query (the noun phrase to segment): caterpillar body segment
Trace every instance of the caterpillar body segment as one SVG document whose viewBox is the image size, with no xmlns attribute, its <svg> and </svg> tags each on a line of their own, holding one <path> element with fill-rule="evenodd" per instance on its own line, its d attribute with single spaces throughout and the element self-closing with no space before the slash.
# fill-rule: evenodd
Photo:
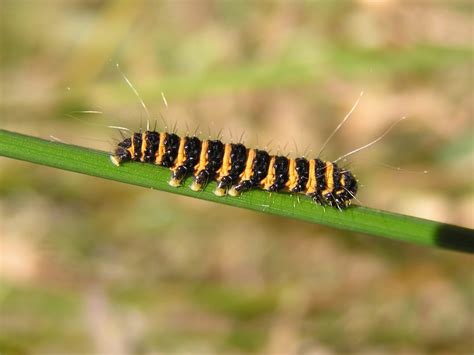
<svg viewBox="0 0 474 355">
<path fill-rule="evenodd" d="M 357 192 L 357 181 L 350 171 L 341 168 L 335 163 L 318 159 L 290 158 L 283 156 L 274 156 L 263 150 L 246 148 L 242 143 L 223 143 L 219 140 L 201 140 L 196 137 L 180 137 L 173 133 L 148 131 L 136 133 L 120 142 L 110 157 L 112 163 L 118 166 L 123 162 L 134 161 L 154 164 L 170 168 L 171 172 L 170 186 L 179 187 L 185 178 L 192 175 L 194 179 L 190 188 L 198 192 L 210 181 L 216 181 L 217 186 L 214 192 L 217 196 L 236 196 L 252 188 L 257 188 L 271 192 L 281 191 L 305 194 L 318 204 L 342 208 L 348 207 Z"/>
</svg>

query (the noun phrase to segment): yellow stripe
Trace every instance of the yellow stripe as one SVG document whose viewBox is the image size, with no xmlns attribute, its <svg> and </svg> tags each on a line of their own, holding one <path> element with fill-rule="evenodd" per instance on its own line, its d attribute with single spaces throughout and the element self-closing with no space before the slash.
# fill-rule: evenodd
<svg viewBox="0 0 474 355">
<path fill-rule="evenodd" d="M 249 180 L 251 177 L 253 173 L 253 172 L 252 168 L 254 159 L 256 154 L 256 150 L 254 149 L 250 149 L 249 148 L 247 157 L 246 166 L 244 172 L 240 175 L 241 179 L 242 180 Z"/>
<path fill-rule="evenodd" d="M 131 141 L 131 145 L 129 149 L 128 147 L 127 151 L 130 153 L 132 161 L 134 158 L 134 151 L 135 153 L 134 142 L 133 136 L 132 134 Z"/>
<path fill-rule="evenodd" d="M 142 132 L 142 137 L 141 148 L 140 153 L 141 151 L 140 157 L 140 161 L 144 162 L 145 151 L 147 147 L 146 146 L 146 132 L 144 132 L 143 134 Z"/>
<path fill-rule="evenodd" d="M 326 186 L 325 190 L 322 191 L 322 196 L 324 196 L 329 193 L 332 193 L 334 188 L 333 173 L 333 165 L 330 161 L 326 162 L 326 170 L 325 174 L 326 182 Z"/>
<path fill-rule="evenodd" d="M 232 147 L 231 144 L 227 143 L 228 144 L 225 144 L 224 152 L 222 164 L 220 168 L 217 172 L 218 176 L 217 180 L 221 181 L 222 177 L 227 176 L 231 167 L 231 151 Z"/>
<path fill-rule="evenodd" d="M 306 194 L 311 194 L 316 192 L 316 183 L 317 185 L 316 176 L 316 162 L 314 159 L 310 159 L 312 160 L 309 160 L 309 172 L 308 181 L 306 185 Z"/>
<path fill-rule="evenodd" d="M 340 180 L 341 189 L 335 193 L 338 195 L 339 195 L 345 191 L 344 189 L 345 183 L 345 176 L 346 175 L 342 174 Z"/>
<path fill-rule="evenodd" d="M 296 171 L 296 163 L 295 159 L 290 159 L 289 162 L 289 168 L 288 170 L 289 178 L 285 185 L 286 190 L 290 191 L 296 187 L 298 179 L 298 175 Z"/>
<path fill-rule="evenodd" d="M 160 134 L 160 138 L 159 145 L 158 149 L 155 155 L 156 159 L 155 160 L 155 164 L 161 165 L 162 163 L 165 152 L 165 147 L 164 142 L 167 136 L 167 133 L 165 132 L 161 132 Z"/>
<path fill-rule="evenodd" d="M 184 149 L 186 141 L 186 137 L 181 137 L 180 140 L 180 142 L 178 150 L 178 154 L 174 165 L 171 170 L 174 171 L 175 171 L 177 167 L 181 166 L 184 162 L 186 157 L 185 156 L 185 151 Z"/>
<path fill-rule="evenodd" d="M 204 140 L 202 143 L 199 161 L 195 168 L 195 175 L 196 175 L 201 171 L 205 169 L 207 162 L 207 153 L 209 140 Z"/>
<path fill-rule="evenodd" d="M 268 190 L 269 189 L 271 185 L 273 185 L 275 178 L 275 170 L 274 166 L 275 162 L 275 156 L 271 156 L 271 157 L 266 178 L 261 182 L 261 185 L 263 185 L 263 189 L 266 190 Z"/>
</svg>

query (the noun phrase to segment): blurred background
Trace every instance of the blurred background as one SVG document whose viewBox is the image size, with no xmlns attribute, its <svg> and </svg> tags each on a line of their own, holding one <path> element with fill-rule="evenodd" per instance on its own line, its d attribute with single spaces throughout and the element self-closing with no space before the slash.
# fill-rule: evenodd
<svg viewBox="0 0 474 355">
<path fill-rule="evenodd" d="M 225 141 L 244 135 L 246 145 L 268 145 L 272 151 L 315 154 L 363 91 L 365 95 L 348 123 L 334 137 L 323 154 L 330 161 L 374 139 L 402 116 L 408 117 L 375 146 L 352 157 L 348 163 L 363 185 L 359 194 L 362 205 L 461 225 L 473 228 L 473 6 L 471 1 L 261 1 L 13 1 L 1 0 L 1 16 L 1 128 L 50 139 L 110 151 L 120 135 L 103 125 L 121 125 L 137 131 L 147 121 L 145 112 L 117 69 L 116 63 L 136 87 L 160 129 L 177 127 L 178 134 L 196 130 L 203 136 L 223 134 Z M 466 255 L 410 245 L 288 220 L 3 158 L 0 162 L 0 353 L 5 354 L 162 354 L 166 353 L 361 354 L 464 354 L 473 352 L 473 258 Z M 169 106 L 165 107 L 160 93 L 165 93 Z M 99 114 L 77 113 L 85 110 L 103 112 Z"/>
</svg>

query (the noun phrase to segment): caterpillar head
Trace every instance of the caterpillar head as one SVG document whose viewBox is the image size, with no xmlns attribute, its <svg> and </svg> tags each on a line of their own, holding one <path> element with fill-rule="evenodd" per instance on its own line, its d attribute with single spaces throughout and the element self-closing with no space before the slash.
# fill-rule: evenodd
<svg viewBox="0 0 474 355">
<path fill-rule="evenodd" d="M 131 159 L 131 154 L 129 150 L 129 149 L 132 145 L 131 140 L 130 138 L 127 138 L 120 142 L 114 152 L 110 157 L 111 162 L 115 165 L 119 166 L 121 162 L 126 161 Z"/>
</svg>

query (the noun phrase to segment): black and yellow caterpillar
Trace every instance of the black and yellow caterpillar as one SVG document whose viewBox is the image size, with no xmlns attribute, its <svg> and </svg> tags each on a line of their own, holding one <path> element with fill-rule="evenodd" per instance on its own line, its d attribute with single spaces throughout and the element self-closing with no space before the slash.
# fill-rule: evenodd
<svg viewBox="0 0 474 355">
<path fill-rule="evenodd" d="M 147 130 L 124 139 L 119 143 L 110 159 L 117 166 L 126 161 L 138 161 L 170 168 L 173 173 L 169 184 L 175 187 L 180 186 L 183 180 L 190 175 L 194 175 L 194 180 L 190 187 L 195 191 L 199 191 L 210 181 L 217 181 L 217 187 L 214 192 L 218 196 L 230 195 L 235 196 L 252 188 L 257 188 L 273 192 L 282 191 L 305 194 L 319 204 L 342 208 L 349 206 L 351 201 L 357 193 L 357 181 L 349 170 L 342 169 L 335 163 L 318 159 L 292 158 L 271 155 L 264 150 L 246 148 L 242 143 L 223 143 L 219 140 L 201 140 L 194 136 L 180 137 L 173 133 L 160 132 Z"/>
</svg>

